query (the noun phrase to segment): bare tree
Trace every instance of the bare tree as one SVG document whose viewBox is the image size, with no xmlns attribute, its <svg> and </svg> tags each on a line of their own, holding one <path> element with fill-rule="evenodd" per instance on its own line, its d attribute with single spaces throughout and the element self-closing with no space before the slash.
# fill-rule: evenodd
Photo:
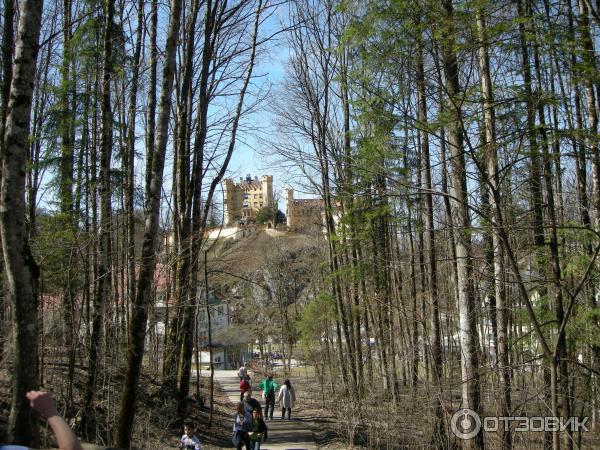
<svg viewBox="0 0 600 450">
<path fill-rule="evenodd" d="M 475 296 L 474 298 L 472 249 L 467 188 L 463 130 L 462 132 L 461 90 L 459 82 L 459 68 L 454 48 L 455 44 L 454 12 L 451 0 L 443 0 L 442 11 L 444 22 L 445 37 L 440 43 L 444 73 L 446 80 L 445 87 L 448 99 L 448 108 L 452 115 L 452 120 L 448 127 L 448 142 L 451 156 L 452 178 L 451 196 L 453 220 L 455 230 L 458 285 L 459 328 L 461 356 L 462 407 L 470 408 L 478 413 L 482 412 L 478 363 L 478 335 L 476 327 Z M 466 442 L 468 448 L 483 448 L 483 436 L 480 434 Z"/>
<path fill-rule="evenodd" d="M 498 411 L 501 416 L 509 416 L 511 412 L 511 391 L 508 348 L 507 347 L 507 300 L 503 280 L 505 271 L 502 244 L 498 230 L 500 219 L 495 212 L 501 207 L 498 171 L 498 163 L 496 141 L 495 109 L 488 51 L 488 40 L 485 13 L 482 9 L 477 12 L 477 20 L 479 43 L 479 68 L 481 80 L 481 89 L 483 101 L 484 131 L 484 144 L 486 148 L 486 179 L 489 186 L 488 191 L 491 214 L 494 219 L 492 230 L 493 268 L 493 293 L 495 309 L 491 314 L 495 313 L 496 331 L 495 341 L 498 368 L 499 372 L 500 399 Z M 502 435 L 502 449 L 512 449 L 512 439 L 509 426 L 503 426 Z"/>
<path fill-rule="evenodd" d="M 20 6 L 20 13 L 17 36 L 15 43 L 15 61 L 12 75 L 4 135 L 2 141 L 2 179 L 0 195 L 0 228 L 9 295 L 13 316 L 12 327 L 14 358 L 11 408 L 8 426 L 8 438 L 10 442 L 17 442 L 35 446 L 39 438 L 25 396 L 26 391 L 38 388 L 38 298 L 37 293 L 39 269 L 30 251 L 26 223 L 25 190 L 25 172 L 29 143 L 29 127 L 32 104 L 32 93 L 38 52 L 43 2 L 39 0 L 22 0 Z"/>
<path fill-rule="evenodd" d="M 128 362 L 123 394 L 121 399 L 116 440 L 119 446 L 129 449 L 135 414 L 138 385 L 145 345 L 147 317 L 156 264 L 156 252 L 158 237 L 158 223 L 165 156 L 168 138 L 167 134 L 171 108 L 171 98 L 176 67 L 177 40 L 181 21 L 182 0 L 172 0 L 165 54 L 165 60 L 157 125 L 156 143 L 152 152 L 147 155 L 153 161 L 146 166 L 151 168 L 151 175 L 147 177 L 145 215 L 145 224 L 140 267 L 130 325 L 130 344 L 128 350 Z"/>
<path fill-rule="evenodd" d="M 102 93 L 101 106 L 101 130 L 100 147 L 99 186 L 100 208 L 98 234 L 98 285 L 93 300 L 93 314 L 89 356 L 88 373 L 85 395 L 85 411 L 82 421 L 85 427 L 89 427 L 92 419 L 91 415 L 98 374 L 98 360 L 102 344 L 102 328 L 105 308 L 110 299 L 111 291 L 111 239 L 110 235 L 111 219 L 111 187 L 109 175 L 113 138 L 111 103 L 111 82 L 113 71 L 113 57 L 112 30 L 114 15 L 114 3 L 110 0 L 106 0 L 104 4 Z"/>
</svg>

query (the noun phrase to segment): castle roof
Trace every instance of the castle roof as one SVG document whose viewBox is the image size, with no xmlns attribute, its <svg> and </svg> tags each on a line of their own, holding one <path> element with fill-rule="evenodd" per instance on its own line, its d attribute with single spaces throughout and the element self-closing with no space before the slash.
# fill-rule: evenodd
<svg viewBox="0 0 600 450">
<path fill-rule="evenodd" d="M 312 207 L 316 207 L 321 208 L 325 205 L 324 204 L 322 199 L 294 199 L 291 203 L 295 206 Z"/>
<path fill-rule="evenodd" d="M 247 191 L 250 190 L 262 190 L 264 181 L 272 182 L 272 175 L 263 175 L 261 181 L 256 177 L 252 178 L 249 174 L 245 177 L 240 177 L 237 183 L 233 178 L 229 178 L 225 179 L 226 184 L 232 185 L 235 190 Z"/>
<path fill-rule="evenodd" d="M 236 188 L 244 190 L 249 190 L 262 189 L 262 183 L 254 180 L 250 182 L 244 181 L 245 182 L 236 183 Z"/>
</svg>

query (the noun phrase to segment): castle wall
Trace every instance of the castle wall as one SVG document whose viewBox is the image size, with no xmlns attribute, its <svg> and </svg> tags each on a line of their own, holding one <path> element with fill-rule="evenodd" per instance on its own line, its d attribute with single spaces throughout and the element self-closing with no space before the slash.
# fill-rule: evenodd
<svg viewBox="0 0 600 450">
<path fill-rule="evenodd" d="M 286 189 L 286 223 L 289 230 L 296 231 L 306 230 L 310 228 L 320 228 L 323 224 L 323 219 L 322 215 L 323 209 L 323 204 L 322 200 L 316 199 L 294 199 L 294 193 L 292 189 Z"/>
</svg>

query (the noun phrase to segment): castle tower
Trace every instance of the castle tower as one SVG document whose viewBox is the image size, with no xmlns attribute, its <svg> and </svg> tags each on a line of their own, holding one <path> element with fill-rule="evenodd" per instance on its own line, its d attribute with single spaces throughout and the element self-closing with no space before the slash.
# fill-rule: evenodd
<svg viewBox="0 0 600 450">
<path fill-rule="evenodd" d="M 293 208 L 294 195 L 294 191 L 291 187 L 285 190 L 286 194 L 286 224 L 289 230 L 293 227 L 293 217 L 294 213 Z"/>
<path fill-rule="evenodd" d="M 238 208 L 237 203 L 236 187 L 235 182 L 231 179 L 225 179 L 224 184 L 223 202 L 224 212 L 224 220 L 226 225 L 230 223 L 234 220 L 237 208 Z"/>
<path fill-rule="evenodd" d="M 273 190 L 273 176 L 269 175 L 262 175 L 262 193 L 264 201 L 264 206 L 266 207 L 273 206 L 274 201 Z"/>
</svg>

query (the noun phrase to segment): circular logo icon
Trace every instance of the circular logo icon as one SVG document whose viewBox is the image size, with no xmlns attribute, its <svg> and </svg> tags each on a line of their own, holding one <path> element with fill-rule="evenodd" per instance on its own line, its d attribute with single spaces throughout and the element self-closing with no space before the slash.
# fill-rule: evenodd
<svg viewBox="0 0 600 450">
<path fill-rule="evenodd" d="M 481 420 L 478 414 L 470 408 L 463 408 L 454 413 L 451 419 L 451 429 L 454 435 L 463 440 L 469 440 L 476 436 L 481 431 Z"/>
</svg>

